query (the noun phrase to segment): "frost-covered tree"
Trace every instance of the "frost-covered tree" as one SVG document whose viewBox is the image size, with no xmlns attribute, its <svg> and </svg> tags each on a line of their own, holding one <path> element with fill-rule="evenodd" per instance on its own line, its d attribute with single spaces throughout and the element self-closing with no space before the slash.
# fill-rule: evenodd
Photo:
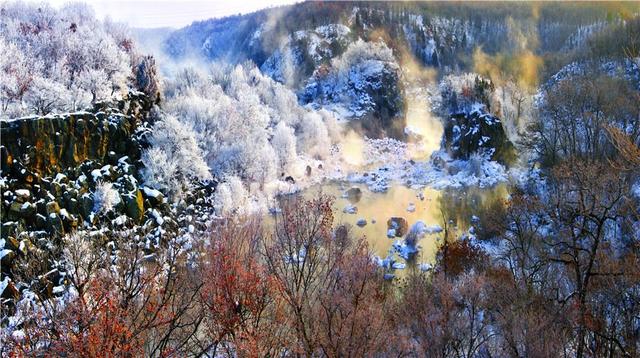
<svg viewBox="0 0 640 358">
<path fill-rule="evenodd" d="M 383 41 L 369 42 L 359 39 L 359 40 L 349 45 L 346 51 L 339 57 L 332 60 L 332 67 L 339 72 L 348 72 L 354 66 L 372 61 L 395 62 L 395 58 L 392 51 Z"/>
<path fill-rule="evenodd" d="M 216 63 L 208 74 L 192 69 L 181 70 L 173 80 L 165 84 L 167 98 L 164 105 L 165 110 L 193 129 L 198 144 L 213 175 L 219 178 L 237 176 L 249 187 L 256 185 L 260 192 L 268 183 L 284 179 L 304 157 L 325 158 L 331 145 L 330 133 L 336 135 L 335 121 L 327 112 L 317 113 L 299 105 L 295 93 L 264 75 L 252 63 L 232 66 Z M 333 126 L 331 132 L 327 129 L 327 125 Z"/>
<path fill-rule="evenodd" d="M 157 121 L 153 128 L 153 133 L 150 139 L 151 148 L 143 152 L 141 161 L 145 164 L 144 172 L 145 184 L 168 193 L 175 199 L 180 199 L 183 190 L 190 187 L 192 180 L 206 180 L 212 178 L 209 169 L 202 157 L 202 153 L 197 144 L 194 132 L 186 125 L 182 123 L 172 116 L 164 116 L 161 120 Z"/>
<path fill-rule="evenodd" d="M 28 106 L 35 114 L 45 115 L 59 108 L 64 108 L 66 103 L 69 101 L 70 92 L 65 87 L 65 86 L 57 82 L 52 82 L 42 77 L 38 76 L 32 80 L 28 90 L 24 94 L 23 99 L 29 104 Z"/>
<path fill-rule="evenodd" d="M 181 189 L 180 180 L 182 179 L 178 177 L 178 163 L 169 157 L 170 153 L 159 147 L 152 147 L 143 152 L 141 159 L 145 167 L 144 172 L 145 184 L 149 186 L 167 191 L 175 195 L 180 195 L 182 191 L 176 189 Z"/>
<path fill-rule="evenodd" d="M 301 129 L 300 138 L 300 151 L 319 158 L 324 158 L 328 155 L 331 145 L 331 141 L 329 137 L 329 133 L 321 115 L 316 112 L 307 112 L 300 124 Z"/>
<path fill-rule="evenodd" d="M 5 40 L 4 38 L 0 37 L 0 53 L 3 53 L 0 57 L 0 113 L 4 113 L 13 117 L 22 114 L 22 110 L 21 101 L 25 93 L 30 87 L 33 80 L 33 67 L 41 65 L 40 63 L 36 62 L 29 66 L 24 55 L 16 45 Z"/>
<path fill-rule="evenodd" d="M 214 196 L 214 207 L 219 214 L 226 214 L 241 211 L 246 206 L 249 195 L 241 179 L 236 176 L 229 176 L 223 179 L 225 180 L 216 188 L 216 192 Z"/>
<path fill-rule="evenodd" d="M 96 187 L 93 193 L 94 204 L 93 211 L 96 213 L 105 213 L 111 210 L 120 201 L 120 197 L 117 190 L 113 187 L 113 183 L 100 181 L 96 185 Z"/>
<path fill-rule="evenodd" d="M 514 81 L 508 81 L 496 89 L 496 96 L 499 101 L 501 118 L 505 129 L 511 139 L 516 138 L 518 132 L 523 130 L 533 118 L 534 114 L 534 106 L 531 93 L 528 92 L 527 89 L 520 86 Z"/>
<path fill-rule="evenodd" d="M 283 172 L 287 172 L 292 160 L 297 157 L 296 148 L 296 140 L 293 129 L 289 127 L 283 122 L 279 122 L 276 126 L 273 133 L 273 137 L 271 141 L 277 156 L 280 168 Z"/>
<path fill-rule="evenodd" d="M 446 76 L 440 81 L 439 86 L 440 97 L 438 103 L 438 109 L 441 115 L 446 116 L 452 113 L 463 111 L 470 111 L 473 109 L 483 109 L 488 112 L 493 111 L 495 115 L 499 109 L 499 102 L 495 95 L 495 87 L 491 80 L 485 78 L 475 73 L 464 73 L 462 74 L 451 74 Z"/>
<path fill-rule="evenodd" d="M 78 77 L 78 81 L 79 87 L 90 93 L 91 97 L 91 103 L 95 102 L 99 99 L 107 98 L 110 93 L 110 85 L 106 73 L 100 70 L 90 69 L 80 73 Z"/>
<path fill-rule="evenodd" d="M 135 75 L 136 87 L 151 98 L 155 100 L 159 99 L 161 90 L 160 84 L 158 80 L 158 71 L 155 60 L 152 56 L 143 56 L 135 68 Z"/>
<path fill-rule="evenodd" d="M 0 15 L 0 50 L 3 54 L 0 60 L 0 117 L 13 117 L 25 115 L 35 111 L 39 114 L 79 110 L 94 102 L 106 99 L 137 84 L 131 82 L 132 66 L 136 65 L 138 56 L 126 26 L 108 21 L 98 21 L 89 5 L 78 3 L 67 4 L 58 10 L 45 3 L 37 4 L 17 1 L 3 3 Z M 146 71 L 152 76 L 154 71 Z"/>
</svg>

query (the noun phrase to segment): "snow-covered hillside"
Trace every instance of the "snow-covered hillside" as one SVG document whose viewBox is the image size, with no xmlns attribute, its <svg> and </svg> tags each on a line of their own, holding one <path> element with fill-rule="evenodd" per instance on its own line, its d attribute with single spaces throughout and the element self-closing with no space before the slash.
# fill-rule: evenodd
<svg viewBox="0 0 640 358">
<path fill-rule="evenodd" d="M 345 52 L 340 56 L 332 60 L 330 66 L 318 68 L 307 81 L 299 97 L 302 103 L 310 103 L 313 108 L 324 108 L 336 113 L 339 118 L 350 119 L 368 116 L 376 118 L 382 121 L 388 121 L 401 114 L 403 106 L 402 100 L 403 96 L 400 80 L 400 67 L 391 50 L 382 42 L 375 43 L 358 40 L 348 46 Z"/>
</svg>

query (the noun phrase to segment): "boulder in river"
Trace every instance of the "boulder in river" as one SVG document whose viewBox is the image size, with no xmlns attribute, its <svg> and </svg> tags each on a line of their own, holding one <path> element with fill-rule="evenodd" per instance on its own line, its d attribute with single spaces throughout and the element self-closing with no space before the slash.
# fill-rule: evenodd
<svg viewBox="0 0 640 358">
<path fill-rule="evenodd" d="M 352 187 L 345 192 L 345 193 L 348 200 L 353 203 L 357 203 L 361 198 L 362 196 L 362 192 L 360 188 L 356 187 Z"/>
<path fill-rule="evenodd" d="M 358 211 L 357 207 L 351 204 L 348 204 L 343 210 L 344 213 L 351 214 L 356 214 Z"/>
<path fill-rule="evenodd" d="M 395 229 L 395 235 L 396 237 L 400 237 L 404 236 L 407 232 L 409 227 L 408 222 L 405 218 L 401 217 L 391 217 L 387 222 L 388 229 Z"/>
<path fill-rule="evenodd" d="M 428 228 L 423 221 L 417 221 L 411 228 L 405 239 L 405 243 L 407 246 L 416 247 L 417 243 L 426 233 Z"/>
</svg>

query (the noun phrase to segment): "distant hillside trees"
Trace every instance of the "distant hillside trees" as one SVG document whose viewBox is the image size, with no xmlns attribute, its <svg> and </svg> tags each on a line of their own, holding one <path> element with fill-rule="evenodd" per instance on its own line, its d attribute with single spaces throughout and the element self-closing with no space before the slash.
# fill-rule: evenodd
<svg viewBox="0 0 640 358">
<path fill-rule="evenodd" d="M 543 163 L 549 165 L 568 157 L 578 157 L 591 160 L 610 156 L 615 152 L 607 136 L 606 126 L 614 126 L 628 135 L 633 143 L 640 141 L 640 127 L 638 101 L 640 95 L 631 82 L 622 77 L 609 75 L 598 68 L 592 68 L 593 71 L 568 76 L 557 81 L 542 92 L 544 96 L 539 109 L 539 118 L 529 126 L 531 134 L 527 139 L 540 156 Z"/>
<path fill-rule="evenodd" d="M 3 55 L 0 59 L 0 117 L 11 118 L 33 113 L 43 115 L 53 112 L 73 111 L 83 109 L 91 104 L 108 98 L 131 87 L 139 88 L 146 92 L 157 92 L 153 62 L 147 57 L 140 59 L 127 28 L 123 25 L 108 21 L 98 22 L 92 9 L 85 4 L 69 4 L 57 10 L 46 4 L 37 5 L 20 2 L 7 2 L 0 6 L 0 51 Z M 137 68 L 136 82 L 132 82 L 132 66 Z"/>
</svg>

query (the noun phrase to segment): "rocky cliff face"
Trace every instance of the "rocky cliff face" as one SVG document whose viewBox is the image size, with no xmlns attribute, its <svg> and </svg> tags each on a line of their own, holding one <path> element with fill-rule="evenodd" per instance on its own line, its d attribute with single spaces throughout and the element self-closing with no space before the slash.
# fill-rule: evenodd
<svg viewBox="0 0 640 358">
<path fill-rule="evenodd" d="M 7 288 L 1 293 L 3 298 L 14 298 L 20 290 L 19 283 L 14 281 L 16 276 L 23 277 L 35 274 L 20 271 L 38 257 L 50 257 L 50 262 L 43 263 L 40 274 L 57 269 L 54 263 L 57 259 L 55 249 L 63 236 L 78 230 L 98 240 L 122 229 L 138 235 L 152 247 L 160 243 L 164 232 L 169 230 L 184 231 L 204 230 L 206 225 L 201 222 L 191 222 L 192 217 L 200 219 L 206 216 L 208 201 L 214 188 L 210 183 L 195 186 L 195 190 L 187 196 L 183 206 L 177 207 L 168 202 L 163 193 L 145 186 L 141 173 L 141 153 L 148 145 L 146 139 L 150 133 L 152 102 L 145 95 L 132 93 L 120 101 L 98 104 L 90 111 L 42 117 L 29 117 L 0 122 L 2 132 L 0 188 L 2 192 L 0 254 L 3 280 L 9 278 Z M 58 284 L 62 276 L 56 274 L 48 278 L 48 289 Z"/>
<path fill-rule="evenodd" d="M 330 64 L 332 59 L 342 54 L 348 46 L 356 39 L 349 27 L 341 24 L 329 24 L 309 30 L 299 30 L 290 35 L 260 66 L 261 71 L 279 82 L 295 88 L 299 87 L 321 66 Z M 261 33 L 257 33 L 258 39 Z"/>
<path fill-rule="evenodd" d="M 50 175 L 70 167 L 75 167 L 87 159 L 105 162 L 117 155 L 127 155 L 132 158 L 139 156 L 139 147 L 132 142 L 132 136 L 138 126 L 147 120 L 152 104 L 144 95 L 131 93 L 127 97 L 114 103 L 100 103 L 91 111 L 41 117 L 28 117 L 0 122 L 0 129 L 2 137 L 2 173 L 11 173 L 16 165 L 42 175 Z"/>
<path fill-rule="evenodd" d="M 93 195 L 97 184 L 104 181 L 116 183 L 128 192 L 122 196 L 122 206 L 134 220 L 139 221 L 144 205 L 139 194 L 136 165 L 144 145 L 144 134 L 152 104 L 144 95 L 131 93 L 125 98 L 114 103 L 100 103 L 92 111 L 41 117 L 29 117 L 0 122 L 3 143 L 0 147 L 2 166 L 2 238 L 17 248 L 27 248 L 26 244 L 17 244 L 18 237 L 26 236 L 58 237 L 73 230 L 84 222 L 95 222 L 95 201 Z"/>
<path fill-rule="evenodd" d="M 310 104 L 315 108 L 324 108 L 337 114 L 337 118 L 361 119 L 365 118 L 376 119 L 384 126 L 389 126 L 392 120 L 401 115 L 404 108 L 403 95 L 403 90 L 400 79 L 400 69 L 397 63 L 377 60 L 370 60 L 360 64 L 352 66 L 344 73 L 334 73 L 322 74 L 319 70 L 308 81 L 306 86 L 299 95 L 300 101 L 304 104 Z"/>
<path fill-rule="evenodd" d="M 295 31 L 261 66 L 261 70 L 273 79 L 295 89 L 301 104 L 309 104 L 315 109 L 323 108 L 333 112 L 339 119 L 374 119 L 384 127 L 388 127 L 393 119 L 397 119 L 402 114 L 404 93 L 401 83 L 401 68 L 391 49 L 382 41 L 366 42 L 358 39 L 348 26 L 340 24 L 329 24 L 310 30 Z"/>
</svg>

